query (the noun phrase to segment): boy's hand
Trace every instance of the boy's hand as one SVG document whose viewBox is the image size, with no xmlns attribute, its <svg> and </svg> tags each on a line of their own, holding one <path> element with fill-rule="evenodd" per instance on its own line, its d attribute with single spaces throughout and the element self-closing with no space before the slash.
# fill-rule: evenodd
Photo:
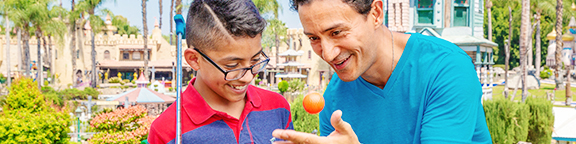
<svg viewBox="0 0 576 144">
<path fill-rule="evenodd" d="M 324 144 L 322 143 L 331 144 L 335 144 L 339 143 L 344 144 L 359 144 L 358 139 L 350 124 L 346 122 L 341 119 L 342 111 L 338 110 L 332 114 L 331 119 L 331 123 L 335 130 L 330 135 L 326 137 L 322 137 L 312 134 L 294 131 L 295 130 L 285 130 L 277 129 L 271 134 L 275 137 L 286 140 L 288 141 L 282 141 L 274 142 L 274 144 Z"/>
</svg>

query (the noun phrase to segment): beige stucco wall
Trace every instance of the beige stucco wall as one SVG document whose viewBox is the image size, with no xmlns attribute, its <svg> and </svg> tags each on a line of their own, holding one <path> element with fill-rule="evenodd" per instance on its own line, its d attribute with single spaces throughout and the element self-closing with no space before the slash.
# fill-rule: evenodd
<svg viewBox="0 0 576 144">
<path fill-rule="evenodd" d="M 52 60 L 53 64 L 52 73 L 58 75 L 58 78 L 54 86 L 59 87 L 64 87 L 73 82 L 72 58 L 76 58 L 76 53 L 72 56 L 70 51 L 71 33 L 69 32 L 64 35 L 63 41 L 58 41 L 57 39 L 53 39 L 52 50 Z M 119 60 L 120 56 L 120 47 L 132 46 L 137 47 L 143 47 L 143 39 L 142 35 L 131 35 L 130 37 L 127 35 L 106 35 L 102 32 L 95 35 L 95 39 L 96 61 L 100 61 L 104 60 L 104 53 L 107 49 L 110 53 L 110 60 Z M 160 29 L 156 26 L 150 34 L 150 38 L 148 41 L 148 48 L 151 49 L 150 61 L 163 60 L 175 60 L 175 46 L 171 46 L 166 40 L 162 38 Z M 81 50 L 80 58 L 76 60 L 76 68 L 83 72 L 91 70 L 92 63 L 91 56 L 91 36 L 89 31 L 81 31 L 76 39 L 76 48 Z M 19 52 L 19 48 L 17 46 L 17 37 L 11 37 L 10 53 L 10 66 L 12 71 L 17 70 L 16 66 L 20 60 L 18 56 Z M 3 63 L 0 67 L 0 71 L 5 74 L 7 70 L 6 57 L 5 51 L 6 47 L 5 35 L 0 35 L 0 59 Z M 29 42 L 31 61 L 37 61 L 37 42 L 35 38 L 31 38 Z M 84 80 L 87 80 L 86 76 L 84 75 Z M 140 58 L 144 58 L 142 54 Z"/>
</svg>

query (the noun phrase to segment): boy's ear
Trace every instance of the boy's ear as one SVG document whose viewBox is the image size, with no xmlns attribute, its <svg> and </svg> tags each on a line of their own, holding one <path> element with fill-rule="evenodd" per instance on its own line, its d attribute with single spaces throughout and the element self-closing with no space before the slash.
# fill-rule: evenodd
<svg viewBox="0 0 576 144">
<path fill-rule="evenodd" d="M 196 71 L 200 69 L 199 64 L 199 53 L 195 50 L 191 48 L 189 48 L 184 51 L 184 57 L 186 61 L 191 67 L 193 69 Z"/>
</svg>

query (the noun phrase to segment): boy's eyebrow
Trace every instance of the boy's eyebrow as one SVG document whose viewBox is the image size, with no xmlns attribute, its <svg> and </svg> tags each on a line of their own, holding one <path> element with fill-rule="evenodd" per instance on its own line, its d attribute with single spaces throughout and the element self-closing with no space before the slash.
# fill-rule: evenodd
<svg viewBox="0 0 576 144">
<path fill-rule="evenodd" d="M 234 61 L 245 60 L 242 58 L 233 56 L 229 56 L 222 59 L 224 61 Z M 262 50 L 260 51 L 254 55 L 253 54 L 252 58 L 257 56 L 258 55 L 263 52 Z"/>
</svg>

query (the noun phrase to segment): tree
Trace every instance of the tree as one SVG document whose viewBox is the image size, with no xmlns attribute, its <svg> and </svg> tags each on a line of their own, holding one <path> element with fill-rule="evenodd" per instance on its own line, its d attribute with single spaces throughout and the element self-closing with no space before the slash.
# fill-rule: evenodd
<svg viewBox="0 0 576 144">
<path fill-rule="evenodd" d="M 162 0 L 159 0 L 159 29 L 161 29 L 162 23 L 162 8 L 163 10 L 162 5 Z"/>
<path fill-rule="evenodd" d="M 70 116 L 66 110 L 62 111 L 57 111 L 49 106 L 50 102 L 46 100 L 44 96 L 39 90 L 35 88 L 36 82 L 33 82 L 32 79 L 26 78 L 20 78 L 22 79 L 17 79 L 9 89 L 10 93 L 7 95 L 6 99 L 2 101 L 3 105 L 3 113 L 0 113 L 0 139 L 4 143 L 67 143 L 69 139 L 67 133 L 70 131 L 68 127 L 71 125 Z"/>
<path fill-rule="evenodd" d="M 556 52 L 555 56 L 556 66 L 555 74 L 556 82 L 556 87 L 558 88 L 560 84 L 559 81 L 559 73 L 562 66 L 561 57 L 561 50 L 563 46 L 562 39 L 562 24 L 563 16 L 562 18 L 563 10 L 563 1 L 561 0 L 557 0 L 556 11 L 556 23 L 555 28 L 557 36 L 556 37 Z M 570 106 L 569 105 L 571 102 L 570 96 L 568 92 L 570 88 L 568 84 L 567 86 L 568 86 L 566 97 L 566 105 Z"/>
<path fill-rule="evenodd" d="M 150 57 L 149 57 L 147 44 L 148 38 L 147 17 L 146 19 L 146 4 L 147 0 L 142 0 L 142 14 L 143 28 L 143 32 L 144 50 L 144 77 L 147 78 L 148 78 L 148 62 Z"/>
<path fill-rule="evenodd" d="M 528 53 L 528 48 L 531 44 L 529 43 L 531 38 L 530 33 L 531 30 L 530 25 L 530 0 L 522 0 L 522 14 L 521 25 L 520 46 L 521 50 L 520 55 L 521 55 L 522 75 L 522 101 L 525 101 L 527 94 L 526 83 L 527 85 L 527 74 L 528 58 L 527 51 Z"/>
<path fill-rule="evenodd" d="M 30 78 L 30 51 L 29 46 L 30 32 L 32 28 L 30 24 L 34 16 L 31 14 L 36 13 L 40 13 L 37 6 L 32 8 L 32 5 L 40 3 L 37 1 L 30 1 L 10 0 L 6 0 L 3 4 L 5 5 L 5 9 L 11 13 L 8 17 L 14 24 L 14 26 L 21 30 L 22 40 L 23 45 L 24 43 L 23 52 L 23 60 L 22 58 L 23 67 L 25 70 L 25 76 Z"/>
<path fill-rule="evenodd" d="M 492 4 L 491 0 L 486 0 L 486 7 L 488 18 L 488 40 L 491 41 L 492 41 L 492 16 L 491 11 L 493 10 L 491 10 L 493 5 Z"/>
<path fill-rule="evenodd" d="M 71 9 L 70 14 L 68 18 L 68 20 L 71 26 L 70 27 L 71 36 L 70 47 L 70 52 L 72 64 L 72 86 L 74 86 L 75 87 L 77 83 L 76 82 L 75 76 L 76 70 L 76 58 L 77 60 L 76 51 L 76 47 L 77 25 L 77 21 L 79 17 L 81 12 L 79 10 L 75 9 L 76 3 L 75 5 L 75 0 L 71 0 Z"/>
<path fill-rule="evenodd" d="M 279 57 L 278 57 L 280 41 L 279 34 L 285 35 L 286 29 L 285 25 L 278 17 L 281 8 L 277 0 L 252 0 L 255 5 L 258 9 L 261 15 L 266 15 L 273 14 L 273 18 L 266 18 L 269 24 L 264 33 L 266 34 L 263 37 L 265 46 L 276 47 L 276 70 L 279 70 L 279 67 L 277 65 L 279 61 Z M 270 42 L 270 37 L 271 36 L 267 35 L 271 33 L 273 33 L 274 37 L 274 42 Z"/>
<path fill-rule="evenodd" d="M 174 44 L 172 43 L 173 37 L 173 19 L 174 15 L 173 17 L 174 5 L 174 0 L 171 0 L 170 13 L 170 19 L 169 17 L 170 21 L 170 45 Z"/>
<path fill-rule="evenodd" d="M 120 15 L 115 15 L 115 17 L 112 13 L 108 13 L 111 15 L 112 19 L 112 25 L 116 27 L 117 27 L 117 34 L 122 35 L 126 34 L 127 35 L 132 35 L 130 34 L 138 35 L 139 33 L 139 29 L 135 26 L 131 26 L 128 20 L 124 17 Z"/>
<path fill-rule="evenodd" d="M 80 2 L 79 1 L 78 7 L 79 5 L 79 9 L 86 11 L 89 15 L 89 19 L 90 25 L 92 29 L 91 34 L 91 57 L 92 63 L 91 78 L 91 87 L 95 88 L 96 87 L 97 75 L 98 73 L 96 69 L 96 60 L 95 39 L 95 32 L 100 32 L 101 29 L 104 25 L 104 23 L 100 16 L 95 15 L 96 8 L 100 6 L 105 0 L 84 0 Z M 104 9 L 100 11 L 106 12 L 110 10 L 108 10 Z"/>
</svg>

